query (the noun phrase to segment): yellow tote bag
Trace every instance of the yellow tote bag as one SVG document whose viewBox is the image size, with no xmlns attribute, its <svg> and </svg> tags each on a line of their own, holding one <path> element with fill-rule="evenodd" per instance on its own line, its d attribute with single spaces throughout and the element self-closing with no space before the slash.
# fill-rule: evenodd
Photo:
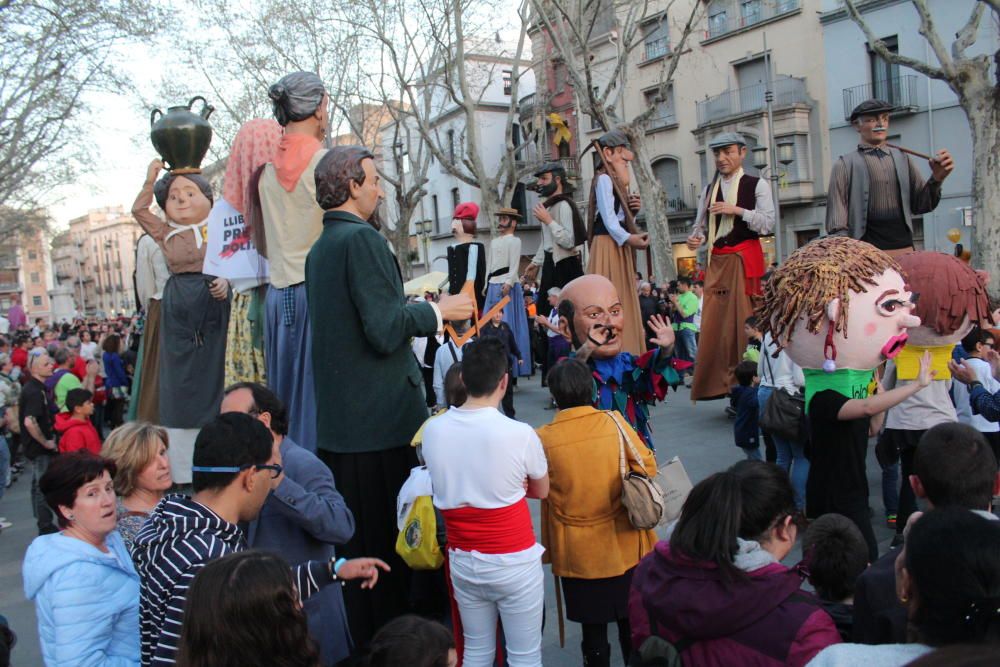
<svg viewBox="0 0 1000 667">
<path fill-rule="evenodd" d="M 404 524 L 398 535 L 395 548 L 397 553 L 409 567 L 415 570 L 435 570 L 443 565 L 444 558 L 437 540 L 437 522 L 431 496 L 417 496 L 411 507 Z"/>
</svg>

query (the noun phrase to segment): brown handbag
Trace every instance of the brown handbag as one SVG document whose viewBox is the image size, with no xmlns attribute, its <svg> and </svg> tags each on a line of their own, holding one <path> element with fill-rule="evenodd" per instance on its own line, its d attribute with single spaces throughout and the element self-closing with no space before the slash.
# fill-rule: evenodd
<svg viewBox="0 0 1000 667">
<path fill-rule="evenodd" d="M 662 521 L 664 509 L 664 494 L 658 482 L 647 474 L 640 456 L 627 436 L 618 416 L 613 410 L 609 414 L 619 432 L 620 462 L 620 472 L 622 479 L 622 503 L 628 514 L 631 523 L 637 530 L 646 530 L 655 528 Z M 625 448 L 626 443 L 640 471 L 631 470 Z"/>
</svg>

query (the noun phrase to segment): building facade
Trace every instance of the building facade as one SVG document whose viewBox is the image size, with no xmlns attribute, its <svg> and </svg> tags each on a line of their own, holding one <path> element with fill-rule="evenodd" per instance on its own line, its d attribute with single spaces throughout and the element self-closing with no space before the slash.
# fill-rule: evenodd
<svg viewBox="0 0 1000 667">
<path fill-rule="evenodd" d="M 410 222 L 411 256 L 415 277 L 432 271 L 447 272 L 446 249 L 452 242 L 451 227 L 452 213 L 459 202 L 481 202 L 481 194 L 478 188 L 450 174 L 438 159 L 432 158 L 427 166 L 425 191 Z M 483 53 L 483 49 L 469 49 L 466 55 L 465 69 L 470 83 L 470 93 L 477 97 L 476 120 L 480 157 L 487 170 L 498 170 L 505 152 L 505 133 L 510 107 L 517 103 L 512 97 L 512 74 L 514 59 L 508 56 Z M 432 90 L 430 125 L 438 140 L 438 146 L 446 159 L 454 164 L 462 164 L 466 147 L 466 115 L 433 79 L 419 84 Z M 381 127 L 381 167 L 400 180 L 404 188 L 413 182 L 416 156 L 426 155 L 428 150 L 415 127 L 395 133 L 391 124 Z M 523 219 L 517 233 L 522 240 L 523 254 L 533 256 L 540 238 L 540 226 L 529 214 L 538 198 L 519 183 L 510 204 L 521 212 Z M 519 64 L 518 94 L 522 99 L 535 91 L 535 74 L 527 60 Z M 399 215 L 391 185 L 386 183 L 385 215 L 394 226 Z M 517 167 L 525 167 L 540 163 L 527 145 L 517 152 Z M 515 112 L 512 135 L 516 148 L 523 146 L 524 129 L 519 125 L 519 116 Z M 488 244 L 491 222 L 482 215 L 478 221 L 480 241 Z M 434 76 L 443 77 L 443 71 Z"/>
<path fill-rule="evenodd" d="M 947 238 L 949 230 L 959 229 L 963 246 L 968 249 L 973 241 L 973 222 L 971 213 L 972 163 L 971 134 L 967 118 L 955 95 L 944 82 L 931 79 L 914 71 L 887 63 L 870 49 L 862 31 L 848 16 L 839 0 L 824 0 L 821 18 L 830 105 L 829 133 L 832 158 L 856 149 L 859 135 L 848 120 L 851 109 L 865 99 L 878 98 L 893 104 L 897 109 L 890 117 L 889 142 L 927 154 L 946 148 L 955 160 L 955 169 L 942 185 L 942 198 L 935 211 L 914 219 L 914 238 L 917 248 L 952 252 L 955 244 Z M 863 18 L 890 50 L 926 62 L 937 64 L 927 42 L 919 33 L 920 19 L 912 4 L 902 0 L 871 0 L 858 4 Z M 932 0 L 928 4 L 938 34 L 950 41 L 968 19 L 977 0 Z M 968 55 L 996 53 L 1000 46 L 996 24 L 987 14 L 981 22 L 976 43 L 967 50 Z M 925 161 L 911 157 L 925 178 L 931 171 Z"/>
<path fill-rule="evenodd" d="M 111 316 L 133 313 L 136 308 L 134 283 L 135 247 L 142 230 L 123 206 L 92 209 L 86 214 L 70 221 L 69 229 L 54 239 L 51 250 L 57 285 L 71 287 L 77 312 L 87 316 Z"/>
<path fill-rule="evenodd" d="M 12 303 L 12 296 L 17 295 L 20 299 L 21 303 L 31 319 L 40 317 L 48 321 L 52 316 L 48 291 L 51 287 L 52 273 L 46 248 L 46 233 L 41 230 L 19 233 L 14 240 L 0 246 L 0 312 L 6 312 Z"/>
</svg>

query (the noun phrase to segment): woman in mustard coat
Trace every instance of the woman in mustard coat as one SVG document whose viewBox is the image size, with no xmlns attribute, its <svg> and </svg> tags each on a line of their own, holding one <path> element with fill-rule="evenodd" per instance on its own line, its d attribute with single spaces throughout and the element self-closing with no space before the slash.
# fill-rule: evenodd
<svg viewBox="0 0 1000 667">
<path fill-rule="evenodd" d="M 561 578 L 568 619 L 582 624 L 584 665 L 605 667 L 610 664 L 610 648 L 607 638 L 607 623 L 617 623 L 624 662 L 628 663 L 630 640 L 627 601 L 633 570 L 641 558 L 651 551 L 658 538 L 653 530 L 638 530 L 633 527 L 621 500 L 620 453 L 624 444 L 629 469 L 640 469 L 631 452 L 639 452 L 643 469 L 651 476 L 656 473 L 656 463 L 652 453 L 623 418 L 613 412 L 599 411 L 592 407 L 593 380 L 590 369 L 580 361 L 569 358 L 556 365 L 548 375 L 548 384 L 559 410 L 552 423 L 537 429 L 549 463 L 550 494 L 542 504 L 541 539 L 554 574 Z M 622 442 L 622 432 L 632 445 Z"/>
</svg>

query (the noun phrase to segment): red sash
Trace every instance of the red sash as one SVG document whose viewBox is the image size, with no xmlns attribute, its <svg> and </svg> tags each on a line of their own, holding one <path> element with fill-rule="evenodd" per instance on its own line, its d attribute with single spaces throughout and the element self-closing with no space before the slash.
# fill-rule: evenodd
<svg viewBox="0 0 1000 667">
<path fill-rule="evenodd" d="M 756 239 L 750 239 L 736 245 L 723 247 L 712 247 L 712 255 L 740 254 L 743 266 L 745 281 L 745 293 L 749 296 L 762 295 L 761 279 L 765 273 L 766 266 L 764 256 L 760 242 Z"/>
<path fill-rule="evenodd" d="M 536 541 L 526 500 L 522 499 L 510 506 L 493 509 L 482 509 L 470 507 L 442 510 L 446 525 L 448 546 L 466 551 L 476 551 L 487 554 L 505 554 L 523 551 L 535 545 Z"/>
</svg>

